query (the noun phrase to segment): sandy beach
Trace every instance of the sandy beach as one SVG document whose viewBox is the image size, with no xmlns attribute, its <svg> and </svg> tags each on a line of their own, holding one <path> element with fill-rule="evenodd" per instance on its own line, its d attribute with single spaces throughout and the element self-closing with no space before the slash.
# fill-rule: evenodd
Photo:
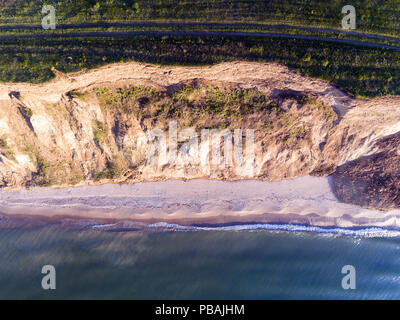
<svg viewBox="0 0 400 320">
<path fill-rule="evenodd" d="M 367 209 L 339 202 L 332 192 L 328 178 L 305 176 L 299 178 L 274 182 L 247 180 L 238 181 L 196 180 L 183 181 L 179 180 L 170 180 L 155 182 L 145 182 L 133 184 L 109 184 L 94 186 L 84 186 L 69 188 L 39 188 L 16 190 L 0 190 L 0 213 L 6 215 L 29 215 L 51 218 L 76 217 L 109 220 L 127 220 L 150 223 L 160 222 L 177 223 L 184 225 L 201 224 L 254 223 L 283 223 L 304 224 L 316 226 L 333 226 L 344 227 L 371 226 L 395 228 L 400 227 L 400 210 L 386 211 Z"/>
</svg>

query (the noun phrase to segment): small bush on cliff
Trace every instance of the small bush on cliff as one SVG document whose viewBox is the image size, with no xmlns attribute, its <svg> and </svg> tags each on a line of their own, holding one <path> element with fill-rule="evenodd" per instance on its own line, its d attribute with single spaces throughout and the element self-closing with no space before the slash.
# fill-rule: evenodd
<svg viewBox="0 0 400 320">
<path fill-rule="evenodd" d="M 102 123 L 99 121 L 93 121 L 92 125 L 94 136 L 95 143 L 98 145 L 104 143 L 108 135 L 108 130 L 106 126 Z"/>
<path fill-rule="evenodd" d="M 123 172 L 123 168 L 118 158 L 116 157 L 115 157 L 111 160 L 107 161 L 105 170 L 98 172 L 94 174 L 94 179 L 95 181 L 99 181 L 105 179 L 115 179 L 121 177 L 121 176 Z"/>
<path fill-rule="evenodd" d="M 6 148 L 8 146 L 6 140 L 5 140 L 1 138 L 0 139 L 0 148 Z"/>
</svg>

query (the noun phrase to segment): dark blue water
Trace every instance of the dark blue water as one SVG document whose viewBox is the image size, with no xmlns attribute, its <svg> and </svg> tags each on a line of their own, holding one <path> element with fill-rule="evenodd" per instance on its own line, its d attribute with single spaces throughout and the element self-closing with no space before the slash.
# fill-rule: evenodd
<svg viewBox="0 0 400 320">
<path fill-rule="evenodd" d="M 0 231 L 0 299 L 7 299 L 90 299 L 312 299 L 332 298 L 351 299 L 400 299 L 400 237 L 366 238 L 308 232 L 257 230 L 226 230 L 172 231 L 147 228 L 121 227 L 99 228 L 88 222 L 33 222 L 28 219 L 16 221 L 2 220 Z M 341 267 L 351 264 L 356 268 L 357 290 L 344 290 L 341 286 Z M 48 264 L 56 266 L 56 290 L 46 291 L 41 288 L 42 266 Z"/>
</svg>

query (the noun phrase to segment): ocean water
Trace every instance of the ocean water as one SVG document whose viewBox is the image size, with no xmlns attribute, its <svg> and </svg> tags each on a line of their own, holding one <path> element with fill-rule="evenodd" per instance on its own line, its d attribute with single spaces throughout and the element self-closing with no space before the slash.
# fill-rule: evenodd
<svg viewBox="0 0 400 320">
<path fill-rule="evenodd" d="M 0 216 L 0 299 L 338 299 L 400 299 L 400 237 L 398 231 L 377 229 L 335 229 L 285 225 L 205 226 L 193 228 L 162 224 L 145 225 L 126 222 L 117 223 L 66 219 L 55 221 L 32 219 L 27 217 L 13 218 Z M 56 290 L 43 290 L 41 286 L 42 277 L 41 270 L 43 265 L 53 265 L 56 269 Z M 353 265 L 356 269 L 356 290 L 344 290 L 341 286 L 342 277 L 341 270 L 344 265 Z"/>
</svg>

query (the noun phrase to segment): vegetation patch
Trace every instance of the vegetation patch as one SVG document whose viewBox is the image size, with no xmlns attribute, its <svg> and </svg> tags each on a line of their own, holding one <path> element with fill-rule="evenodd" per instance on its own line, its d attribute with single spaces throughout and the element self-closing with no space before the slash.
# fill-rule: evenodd
<svg viewBox="0 0 400 320">
<path fill-rule="evenodd" d="M 32 82 L 37 83 L 52 79 L 54 75 L 51 69 L 54 67 L 64 73 L 85 70 L 114 62 L 136 61 L 174 65 L 208 65 L 226 61 L 242 60 L 264 62 L 273 62 L 285 65 L 305 75 L 320 78 L 335 84 L 356 96 L 371 97 L 400 94 L 400 74 L 399 69 L 400 51 L 317 41 L 279 38 L 203 36 L 204 37 L 176 36 L 138 36 L 132 37 L 123 36 L 111 38 L 99 37 L 87 38 L 21 39 L 3 41 L 0 50 L 0 81 Z"/>
<path fill-rule="evenodd" d="M 0 150 L 1 154 L 9 159 L 14 161 L 16 160 L 14 151 L 10 148 L 9 147 L 7 142 L 4 138 L 0 138 Z"/>
<path fill-rule="evenodd" d="M 124 172 L 125 168 L 126 169 L 121 160 L 118 156 L 114 156 L 112 160 L 107 160 L 106 164 L 106 168 L 102 171 L 94 174 L 94 180 L 97 181 L 108 179 L 110 179 L 108 180 L 120 178 Z"/>
<path fill-rule="evenodd" d="M 0 139 L 0 148 L 7 148 L 8 146 L 8 145 L 5 139 L 1 138 Z"/>
<path fill-rule="evenodd" d="M 33 180 L 36 185 L 41 186 L 49 186 L 52 184 L 49 178 L 49 174 L 50 166 L 38 153 L 34 152 L 32 152 L 32 156 L 35 158 L 36 162 L 37 171 L 33 174 Z"/>
<path fill-rule="evenodd" d="M 105 143 L 106 140 L 108 135 L 108 129 L 102 122 L 98 121 L 93 121 L 92 126 L 94 134 L 94 140 L 96 144 L 100 146 L 101 144 Z"/>
<path fill-rule="evenodd" d="M 306 0 L 302 1 L 294 0 L 264 0 L 252 1 L 234 0 L 226 1 L 206 0 L 202 1 L 194 0 L 110 0 L 106 1 L 86 0 L 50 0 L 44 3 L 55 6 L 58 20 L 64 23 L 83 23 L 105 21 L 197 21 L 208 22 L 212 21 L 225 22 L 258 22 L 283 24 L 323 26 L 336 28 L 340 28 L 340 24 L 343 17 L 341 10 L 343 6 L 350 3 L 341 0 L 335 1 Z M 400 6 L 398 1 L 374 1 L 352 0 L 350 4 L 357 8 L 357 28 L 363 31 L 370 31 L 398 35 L 398 28 L 400 21 Z M 43 6 L 43 0 L 13 0 L 4 2 L 0 9 L 0 23 L 4 24 L 31 23 L 39 25 L 43 17 L 41 10 Z"/>
<path fill-rule="evenodd" d="M 280 95 L 272 97 L 267 96 L 256 88 L 245 89 L 237 88 L 220 87 L 211 85 L 198 85 L 192 83 L 179 85 L 174 91 L 168 90 L 160 90 L 150 87 L 140 87 L 132 86 L 124 88 L 94 88 L 93 91 L 100 103 L 102 109 L 113 116 L 123 113 L 128 115 L 128 118 L 133 116 L 143 126 L 147 128 L 156 127 L 166 129 L 170 120 L 177 120 L 179 127 L 193 127 L 197 129 L 209 128 L 246 127 L 256 122 L 260 123 L 264 130 L 277 130 L 281 128 L 290 128 L 298 119 L 297 109 L 309 108 L 311 112 L 315 112 L 323 118 L 333 119 L 336 114 L 330 107 L 302 93 L 291 91 L 284 91 Z M 98 142 L 106 129 L 101 129 L 97 126 Z M 294 111 L 284 110 L 281 106 L 285 104 L 290 104 Z"/>
</svg>

